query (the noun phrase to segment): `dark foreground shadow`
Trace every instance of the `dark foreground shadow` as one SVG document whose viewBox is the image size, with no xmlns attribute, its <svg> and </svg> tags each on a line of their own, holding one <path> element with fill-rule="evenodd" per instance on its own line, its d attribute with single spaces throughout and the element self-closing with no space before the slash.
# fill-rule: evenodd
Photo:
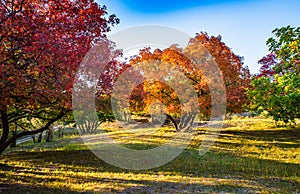
<svg viewBox="0 0 300 194">
<path fill-rule="evenodd" d="M 38 187 L 30 185 L 15 183 L 17 184 L 0 184 L 0 193 L 11 194 L 29 194 L 33 193 L 36 194 L 55 194 L 53 193 L 62 194 L 81 194 L 85 193 L 88 194 L 93 192 L 80 192 L 72 191 L 65 189 L 48 188 L 44 187 Z"/>
<path fill-rule="evenodd" d="M 149 170 L 138 171 L 126 170 L 109 165 L 98 158 L 89 150 L 68 150 L 64 151 L 26 152 L 15 152 L 5 156 L 0 156 L 0 193 L 179 193 L 185 192 L 190 193 L 205 193 L 226 191 L 227 192 L 241 193 L 250 192 L 260 192 L 261 187 L 267 187 L 270 191 L 279 192 L 296 192 L 300 187 L 300 165 L 296 164 L 283 163 L 276 161 L 264 160 L 252 158 L 235 156 L 227 153 L 222 153 L 210 152 L 203 156 L 199 156 L 195 150 L 186 150 L 178 157 L 172 161 L 161 167 Z M 52 188 L 40 186 L 42 182 L 57 181 L 62 181 L 65 179 L 82 180 L 86 183 L 96 183 L 100 184 L 109 183 L 113 183 L 117 185 L 128 185 L 137 184 L 142 186 L 128 186 L 120 191 L 120 189 L 104 188 L 100 191 L 94 192 L 79 192 L 73 191 L 67 188 Z M 158 176 L 158 175 L 184 177 L 199 177 L 205 179 L 210 180 L 208 184 L 196 183 L 169 181 L 159 181 L 140 178 L 134 179 L 119 178 L 113 177 L 99 178 L 95 175 L 109 172 L 108 173 L 136 174 L 136 177 L 143 177 L 143 175 Z M 47 177 L 48 173 L 55 170 L 60 172 L 51 174 L 51 177 Z M 72 175 L 61 175 L 65 172 L 77 172 Z M 84 175 L 90 172 L 97 174 L 92 176 Z M 15 160 L 16 162 L 23 165 L 14 165 Z M 47 169 L 48 171 L 41 171 L 41 169 Z"/>
</svg>

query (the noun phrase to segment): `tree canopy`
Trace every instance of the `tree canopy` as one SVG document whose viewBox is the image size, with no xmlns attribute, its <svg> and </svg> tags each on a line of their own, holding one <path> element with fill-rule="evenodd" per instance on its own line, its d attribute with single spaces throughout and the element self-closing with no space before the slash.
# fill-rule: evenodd
<svg viewBox="0 0 300 194">
<path fill-rule="evenodd" d="M 74 77 L 80 63 L 87 51 L 110 31 L 110 27 L 120 22 L 116 15 L 108 15 L 105 6 L 100 6 L 92 0 L 65 0 L 61 1 L 51 0 L 23 0 L 7 1 L 0 1 L 0 80 L 0 93 L 1 97 L 0 106 L 1 128 L 2 131 L 0 141 L 0 153 L 14 140 L 22 136 L 37 133 L 46 129 L 54 122 L 59 119 L 71 110 L 71 94 Z M 9 131 L 17 126 L 24 130 L 24 131 L 9 139 Z M 44 124 L 33 130 L 29 129 L 33 124 L 31 121 L 32 118 L 40 119 Z"/>
<path fill-rule="evenodd" d="M 130 62 L 131 66 L 136 66 L 146 61 L 161 61 L 156 65 L 162 65 L 162 63 L 167 63 L 180 69 L 193 85 L 194 89 L 196 92 L 198 100 L 197 104 L 190 104 L 190 107 L 199 107 L 201 117 L 207 119 L 212 116 L 211 113 L 211 102 L 212 92 L 208 82 L 213 80 L 216 73 L 220 71 L 223 80 L 225 85 L 227 103 L 226 108 L 228 113 L 237 113 L 242 112 L 247 101 L 245 90 L 248 86 L 250 82 L 250 73 L 247 67 L 243 66 L 242 58 L 234 54 L 231 49 L 222 42 L 220 37 L 209 36 L 205 33 L 196 34 L 196 37 L 191 39 L 187 48 L 178 48 L 174 45 L 164 50 L 157 49 L 152 52 L 150 48 L 146 48 L 140 51 L 139 55 L 134 57 Z M 159 100 L 166 108 L 166 113 L 171 116 L 179 116 L 182 110 L 179 97 L 174 88 L 178 88 L 180 84 L 178 79 L 178 87 L 175 83 L 173 88 L 159 81 L 153 82 L 146 81 L 135 89 L 131 99 L 131 110 L 136 111 L 147 110 L 152 103 Z M 206 75 L 201 68 L 197 68 L 191 59 L 197 55 L 198 55 L 200 66 L 208 66 Z M 210 60 L 214 60 L 217 65 L 217 70 L 211 65 Z M 212 59 L 206 60 L 209 56 L 213 57 Z M 144 99 L 142 105 L 140 99 Z M 157 67 L 161 69 L 165 67 Z M 221 87 L 221 82 L 219 86 Z"/>
<path fill-rule="evenodd" d="M 248 92 L 248 96 L 251 101 L 250 109 L 257 112 L 267 111 L 270 116 L 272 116 L 275 121 L 294 122 L 294 119 L 300 117 L 300 65 L 299 67 L 300 59 L 300 27 L 296 27 L 286 26 L 288 27 L 276 28 L 273 32 L 274 36 L 267 40 L 267 45 L 271 53 L 259 61 L 261 65 L 260 73 L 254 77 L 251 83 L 251 87 Z"/>
</svg>

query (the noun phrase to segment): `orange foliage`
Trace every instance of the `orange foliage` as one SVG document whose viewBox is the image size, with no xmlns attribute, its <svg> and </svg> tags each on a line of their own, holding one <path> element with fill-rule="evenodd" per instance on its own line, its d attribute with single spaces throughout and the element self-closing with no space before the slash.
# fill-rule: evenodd
<svg viewBox="0 0 300 194">
<path fill-rule="evenodd" d="M 200 108 L 200 113 L 202 117 L 208 118 L 211 113 L 211 96 L 209 88 L 208 78 L 204 76 L 204 74 L 190 58 L 188 53 L 197 52 L 204 60 L 208 50 L 218 66 L 224 81 L 226 89 L 227 112 L 232 113 L 238 113 L 243 111 L 243 105 L 248 102 L 244 93 L 250 82 L 250 74 L 248 68 L 243 66 L 242 58 L 236 55 L 222 42 L 220 37 L 210 37 L 204 33 L 200 33 L 190 40 L 188 47 L 184 49 L 178 48 L 174 45 L 164 50 L 157 49 L 151 52 L 150 48 L 141 49 L 138 56 L 133 57 L 130 62 L 130 65 L 135 66 L 147 61 L 160 61 L 161 63 L 159 68 L 164 68 L 162 64 L 166 63 L 178 68 L 189 80 L 194 88 L 198 98 L 198 105 L 192 104 L 188 106 L 192 107 L 195 106 Z M 174 89 L 164 83 L 158 81 L 154 82 L 145 81 L 143 89 L 147 94 L 144 98 L 145 107 L 158 100 L 166 106 L 166 113 L 175 116 L 180 115 L 181 110 L 179 97 L 176 93 Z M 210 76 L 211 74 L 210 80 L 213 80 L 214 73 L 211 69 Z M 198 44 L 201 43 L 201 47 L 193 46 L 193 44 Z M 202 60 L 206 65 L 210 65 L 208 61 Z M 174 83 L 173 87 L 178 85 L 179 88 L 180 83 Z M 131 101 L 138 99 L 132 98 Z M 197 64 L 201 66 L 205 64 Z M 167 71 L 163 70 L 162 73 Z"/>
</svg>

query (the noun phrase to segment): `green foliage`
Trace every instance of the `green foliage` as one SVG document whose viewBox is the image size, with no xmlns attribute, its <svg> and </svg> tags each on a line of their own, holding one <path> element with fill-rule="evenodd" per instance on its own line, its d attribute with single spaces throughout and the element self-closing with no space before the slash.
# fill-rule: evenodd
<svg viewBox="0 0 300 194">
<path fill-rule="evenodd" d="M 251 100 L 250 108 L 261 114 L 263 111 L 267 111 L 269 116 L 272 116 L 276 122 L 281 120 L 287 123 L 290 121 L 294 122 L 295 118 L 299 117 L 300 107 L 299 108 L 300 100 L 300 83 L 299 76 L 295 73 L 290 74 L 286 74 L 280 77 L 277 73 L 272 81 L 270 77 L 261 77 L 253 80 L 251 84 L 253 90 L 248 90 L 248 96 Z"/>
<path fill-rule="evenodd" d="M 259 113 L 266 110 L 270 116 L 272 116 L 275 121 L 284 121 L 285 123 L 294 122 L 295 118 L 300 118 L 300 77 L 299 73 L 300 53 L 300 27 L 296 28 L 295 28 L 289 26 L 273 30 L 274 36 L 267 40 L 267 45 L 272 54 L 275 54 L 278 60 L 272 68 L 274 72 L 274 76 L 266 75 L 261 70 L 261 74 L 252 79 L 251 88 L 247 91 L 248 97 L 251 101 L 250 108 L 251 110 Z M 267 69 L 270 61 L 264 61 L 261 68 Z"/>
<path fill-rule="evenodd" d="M 295 71 L 299 73 L 300 53 L 300 27 L 294 28 L 295 27 L 286 26 L 288 27 L 277 28 L 271 32 L 275 34 L 275 37 L 272 37 L 267 40 L 267 46 L 269 47 L 269 51 L 275 54 L 281 61 L 275 68 L 275 69 L 278 73 L 282 72 Z"/>
</svg>

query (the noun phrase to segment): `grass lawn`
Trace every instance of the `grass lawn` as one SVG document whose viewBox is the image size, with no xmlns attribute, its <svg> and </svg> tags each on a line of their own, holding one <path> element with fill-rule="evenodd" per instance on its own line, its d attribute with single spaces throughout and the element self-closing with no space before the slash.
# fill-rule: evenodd
<svg viewBox="0 0 300 194">
<path fill-rule="evenodd" d="M 0 193 L 300 193 L 300 124 L 293 128 L 287 127 L 275 127 L 271 120 L 258 118 L 244 119 L 237 118 L 226 122 L 226 128 L 222 129 L 221 133 L 209 152 L 202 156 L 198 156 L 198 148 L 201 143 L 206 128 L 198 128 L 194 137 L 188 148 L 175 159 L 160 167 L 148 170 L 137 171 L 120 169 L 104 162 L 95 156 L 80 139 L 78 135 L 70 135 L 60 139 L 55 138 L 53 142 L 34 144 L 28 142 L 7 150 L 4 155 L 0 156 Z M 142 133 L 134 134 L 115 128 L 110 128 L 107 124 L 106 129 L 116 141 L 121 142 L 124 146 L 136 149 L 146 149 L 158 146 L 167 141 L 175 132 L 171 128 L 165 127 L 152 134 L 144 135 Z"/>
</svg>

